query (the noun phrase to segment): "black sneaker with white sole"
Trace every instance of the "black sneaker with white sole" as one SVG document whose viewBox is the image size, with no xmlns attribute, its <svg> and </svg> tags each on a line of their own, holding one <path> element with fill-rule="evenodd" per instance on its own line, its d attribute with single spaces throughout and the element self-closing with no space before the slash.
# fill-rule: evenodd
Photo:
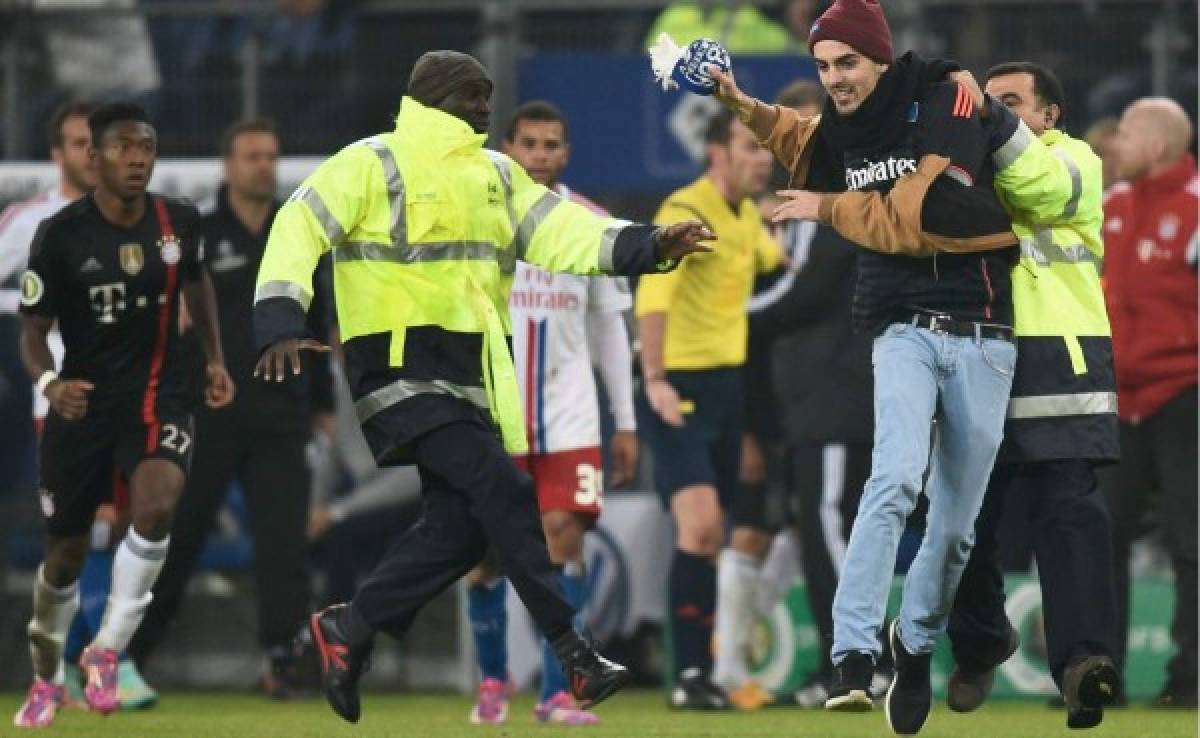
<svg viewBox="0 0 1200 738">
<path fill-rule="evenodd" d="M 869 655 L 858 652 L 851 652 L 839 663 L 834 666 L 833 676 L 825 706 L 826 710 L 845 712 L 861 712 L 870 711 L 874 706 L 870 690 L 875 669 L 873 659 Z"/>
<path fill-rule="evenodd" d="M 1063 675 L 1063 693 L 1067 710 L 1067 726 L 1072 729 L 1085 729 L 1097 726 L 1103 719 L 1103 707 L 1112 704 L 1121 692 L 1120 676 L 1111 657 L 1101 655 L 1094 655 L 1075 662 L 1065 669 Z"/>
<path fill-rule="evenodd" d="M 672 691 L 670 703 L 672 708 L 684 710 L 731 710 L 731 704 L 725 692 L 710 680 L 700 668 L 689 668 L 681 672 Z"/>
<path fill-rule="evenodd" d="M 889 639 L 895 662 L 895 677 L 885 699 L 885 715 L 889 726 L 895 734 L 903 736 L 916 735 L 926 722 L 932 706 L 932 691 L 930 679 L 931 654 L 913 654 L 908 652 L 900 639 L 898 621 L 893 621 L 889 630 Z"/>
</svg>

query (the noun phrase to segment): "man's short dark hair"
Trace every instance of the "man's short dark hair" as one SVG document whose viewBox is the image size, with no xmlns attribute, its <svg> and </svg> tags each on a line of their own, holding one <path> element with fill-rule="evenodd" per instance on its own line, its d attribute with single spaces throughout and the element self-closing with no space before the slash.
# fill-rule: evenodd
<svg viewBox="0 0 1200 738">
<path fill-rule="evenodd" d="M 723 108 L 711 117 L 704 133 L 704 143 L 709 144 L 727 145 L 731 142 L 734 114 L 729 109 Z"/>
<path fill-rule="evenodd" d="M 1059 114 L 1057 124 L 1061 124 L 1066 115 L 1064 88 L 1055 73 L 1043 65 L 1026 61 L 1001 63 L 988 70 L 986 77 L 988 81 L 996 77 L 1022 73 L 1031 75 L 1034 83 L 1034 92 L 1040 102 L 1043 106 L 1053 104 L 1059 107 Z"/>
<path fill-rule="evenodd" d="M 97 106 L 93 103 L 85 101 L 72 101 L 63 104 L 55 110 L 50 120 L 47 130 L 49 144 L 51 149 L 62 148 L 65 143 L 63 127 L 68 118 L 79 117 L 86 119 L 95 111 Z"/>
<path fill-rule="evenodd" d="M 560 109 L 548 101 L 540 100 L 534 100 L 522 104 L 514 113 L 506 133 L 506 140 L 510 142 L 514 141 L 520 122 L 524 121 L 545 122 L 558 122 L 562 127 L 564 142 L 569 142 L 569 126 L 565 115 Z"/>
<path fill-rule="evenodd" d="M 778 93 L 774 101 L 776 105 L 796 109 L 809 106 L 815 106 L 819 108 L 823 105 L 825 97 L 825 89 L 817 82 L 810 79 L 798 79 L 789 84 Z"/>
<path fill-rule="evenodd" d="M 149 117 L 141 106 L 132 103 L 116 102 L 100 106 L 89 115 L 88 122 L 92 137 L 93 145 L 98 147 L 106 130 L 114 123 L 131 121 L 150 124 Z"/>
<path fill-rule="evenodd" d="M 254 133 L 270 134 L 278 140 L 279 136 L 278 126 L 273 120 L 266 118 L 253 118 L 236 121 L 224 130 L 220 142 L 220 153 L 222 157 L 231 156 L 236 139 L 243 134 Z"/>
</svg>

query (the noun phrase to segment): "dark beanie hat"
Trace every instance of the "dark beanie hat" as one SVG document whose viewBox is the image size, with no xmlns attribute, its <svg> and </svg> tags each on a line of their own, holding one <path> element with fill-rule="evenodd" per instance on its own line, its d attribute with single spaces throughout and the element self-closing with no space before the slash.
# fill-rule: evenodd
<svg viewBox="0 0 1200 738">
<path fill-rule="evenodd" d="M 810 50 L 821 40 L 832 40 L 844 43 L 877 62 L 890 65 L 894 58 L 890 30 L 879 0 L 836 0 L 814 23 L 810 32 L 808 44 Z"/>
<path fill-rule="evenodd" d="M 467 54 L 450 50 L 439 50 L 425 53 L 414 64 L 408 85 L 407 94 L 422 104 L 434 108 L 459 87 L 474 82 L 484 81 L 491 89 L 493 83 L 486 70 L 475 58 Z"/>
</svg>

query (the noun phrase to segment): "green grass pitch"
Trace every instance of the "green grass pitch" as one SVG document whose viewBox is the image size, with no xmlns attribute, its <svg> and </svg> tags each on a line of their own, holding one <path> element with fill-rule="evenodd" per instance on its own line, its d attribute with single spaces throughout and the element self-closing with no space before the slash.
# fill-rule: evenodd
<svg viewBox="0 0 1200 738">
<path fill-rule="evenodd" d="M 517 697 L 506 726 L 475 727 L 465 722 L 471 699 L 461 695 L 365 695 L 363 720 L 355 727 L 341 721 L 320 701 L 271 704 L 261 697 L 225 694 L 169 694 L 151 711 L 102 717 L 74 710 L 64 711 L 50 730 L 28 731 L 11 728 L 11 717 L 20 703 L 20 695 L 8 694 L 0 697 L 3 719 L 0 735 L 105 738 L 285 738 L 353 736 L 365 738 L 532 737 L 539 738 L 657 738 L 661 737 L 718 738 L 786 737 L 857 738 L 890 736 L 882 711 L 850 715 L 776 707 L 755 713 L 707 714 L 668 712 L 658 691 L 633 691 L 617 695 L 596 710 L 604 722 L 598 727 L 557 728 L 534 723 L 531 696 Z M 1130 738 L 1194 738 L 1197 734 L 1196 711 L 1167 711 L 1132 708 L 1108 711 L 1103 726 L 1087 732 L 1067 731 L 1063 713 L 1035 703 L 995 703 L 972 715 L 956 715 L 938 703 L 920 735 L 927 738 L 1037 738 L 1059 736 Z"/>
</svg>

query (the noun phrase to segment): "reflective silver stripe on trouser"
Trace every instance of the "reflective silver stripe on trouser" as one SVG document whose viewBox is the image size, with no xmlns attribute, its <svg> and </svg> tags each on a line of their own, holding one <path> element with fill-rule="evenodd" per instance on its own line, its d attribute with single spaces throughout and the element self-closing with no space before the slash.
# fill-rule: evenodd
<svg viewBox="0 0 1200 738">
<path fill-rule="evenodd" d="M 517 253 L 520 242 L 517 236 L 518 226 L 513 200 L 513 193 L 512 174 L 507 155 L 488 149 L 483 149 L 484 153 L 490 158 L 499 175 L 505 191 L 505 204 L 514 236 L 514 243 L 508 248 L 503 248 L 498 251 L 498 261 L 502 273 L 511 274 L 515 272 L 516 259 L 524 257 L 524 249 Z"/>
<path fill-rule="evenodd" d="M 606 228 L 602 235 L 598 256 L 598 267 L 603 273 L 614 274 L 614 253 L 615 243 L 621 231 L 632 224 L 630 221 L 620 220 L 618 222 Z"/>
<path fill-rule="evenodd" d="M 479 408 L 491 412 L 486 392 L 482 387 L 469 387 L 458 385 L 442 380 L 423 380 L 401 379 L 378 389 L 355 401 L 355 412 L 360 423 L 364 423 L 378 413 L 398 403 L 419 395 L 428 394 L 440 394 L 467 400 Z"/>
<path fill-rule="evenodd" d="M 1033 236 L 1021 236 L 1020 241 L 1021 256 L 1033 259 L 1039 266 L 1047 266 L 1052 263 L 1075 263 L 1090 262 L 1095 264 L 1098 272 L 1102 270 L 1103 260 L 1084 244 L 1074 244 L 1061 246 L 1054 242 L 1052 227 L 1041 227 L 1035 230 Z"/>
<path fill-rule="evenodd" d="M 359 261 L 379 261 L 406 264 L 440 261 L 461 260 L 495 261 L 497 257 L 497 248 L 492 242 L 480 241 L 448 241 L 422 243 L 415 245 L 400 243 L 392 245 L 370 242 L 348 242 L 337 248 L 334 253 L 334 257 L 337 262 Z"/>
<path fill-rule="evenodd" d="M 517 259 L 524 259 L 526 252 L 536 230 L 548 216 L 564 199 L 554 191 L 547 191 L 534 204 L 522 219 L 516 231 L 515 245 Z"/>
<path fill-rule="evenodd" d="M 305 203 L 310 210 L 324 231 L 331 245 L 335 247 L 343 240 L 346 234 L 341 225 L 332 214 L 317 191 L 310 186 L 305 185 L 298 188 L 288 200 Z"/>
<path fill-rule="evenodd" d="M 372 149 L 379 158 L 383 167 L 391 209 L 390 235 L 393 243 L 398 245 L 407 243 L 407 235 L 405 201 L 405 184 L 392 151 L 379 136 L 363 139 L 362 143 Z"/>
<path fill-rule="evenodd" d="M 1058 149 L 1052 149 L 1058 157 L 1067 167 L 1071 180 L 1072 191 L 1063 211 L 1063 217 L 1071 217 L 1076 214 L 1082 191 L 1082 184 L 1081 173 L 1075 162 L 1064 152 Z"/>
<path fill-rule="evenodd" d="M 1014 163 L 1036 138 L 1024 122 L 1019 120 L 1015 131 L 1008 141 L 992 154 L 992 159 L 997 171 L 1001 171 Z"/>
<path fill-rule="evenodd" d="M 278 297 L 286 297 L 297 301 L 306 312 L 311 302 L 312 296 L 306 293 L 301 286 L 295 283 L 284 281 L 270 281 L 257 286 L 254 296 L 254 302 L 257 303 L 262 300 Z"/>
<path fill-rule="evenodd" d="M 1014 397 L 1010 399 L 1007 416 L 1010 419 L 1027 419 L 1109 414 L 1115 414 L 1117 410 L 1117 394 L 1113 392 L 1088 392 L 1084 393 Z"/>
</svg>

